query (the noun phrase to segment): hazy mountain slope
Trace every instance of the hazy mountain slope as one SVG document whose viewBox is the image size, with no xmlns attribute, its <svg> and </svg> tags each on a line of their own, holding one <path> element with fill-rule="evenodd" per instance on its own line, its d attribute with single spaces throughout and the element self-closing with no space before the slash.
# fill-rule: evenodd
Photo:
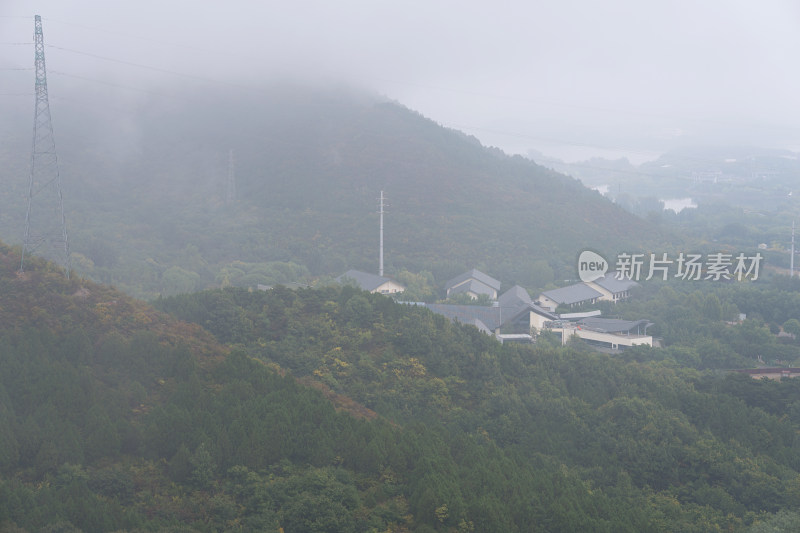
<svg viewBox="0 0 800 533">
<path fill-rule="evenodd" d="M 0 529 L 11 531 L 203 531 L 235 528 L 248 531 L 309 531 L 308 520 L 317 520 L 336 530 L 385 529 L 388 524 L 407 524 L 402 514 L 405 504 L 396 491 L 362 505 L 353 470 L 332 466 L 337 452 L 344 461 L 349 452 L 332 443 L 331 436 L 350 451 L 363 448 L 346 440 L 346 435 L 372 437 L 389 429 L 386 424 L 367 424 L 347 415 L 339 415 L 323 396 L 273 372 L 241 353 L 232 356 L 197 326 L 178 321 L 112 289 L 78 279 L 67 280 L 50 265 L 33 260 L 23 276 L 16 273 L 20 255 L 0 243 L 0 452 Z"/>
<path fill-rule="evenodd" d="M 288 261 L 303 264 L 315 275 L 339 274 L 347 268 L 377 269 L 377 198 L 382 189 L 388 198 L 385 241 L 387 269 L 430 270 L 442 280 L 468 267 L 479 266 L 507 282 L 531 285 L 530 262 L 545 259 L 560 278 L 574 276 L 574 259 L 585 246 L 604 251 L 641 249 L 664 239 L 656 230 L 573 180 L 518 157 L 509 157 L 458 132 L 444 128 L 401 105 L 350 91 L 280 87 L 253 93 L 227 92 L 189 94 L 181 101 L 155 101 L 124 127 L 108 122 L 106 132 L 96 124 L 73 137 L 77 124 L 61 122 L 66 198 L 74 250 L 92 261 L 83 265 L 87 274 L 150 294 L 166 290 L 163 275 L 172 265 L 198 276 L 197 287 L 210 285 L 222 266 L 236 260 L 253 262 Z M 237 200 L 233 206 L 225 204 L 230 149 L 234 156 Z M 14 168 L 25 168 L 18 156 Z"/>
</svg>

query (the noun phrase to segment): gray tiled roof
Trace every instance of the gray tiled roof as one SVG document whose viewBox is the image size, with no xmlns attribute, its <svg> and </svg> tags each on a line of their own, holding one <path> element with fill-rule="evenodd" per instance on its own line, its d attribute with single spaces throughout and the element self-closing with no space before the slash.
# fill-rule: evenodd
<svg viewBox="0 0 800 533">
<path fill-rule="evenodd" d="M 526 289 L 518 285 L 516 285 L 504 293 L 497 299 L 503 311 L 503 324 L 525 310 L 530 310 L 535 312 L 552 320 L 558 320 L 557 316 L 535 304 L 534 304 Z"/>
<path fill-rule="evenodd" d="M 532 303 L 530 296 L 524 288 L 518 285 L 515 285 L 499 297 L 498 300 L 501 306 L 511 306 L 521 304 L 528 304 Z"/>
<path fill-rule="evenodd" d="M 542 294 L 548 298 L 558 303 L 567 305 L 601 297 L 603 295 L 594 289 L 582 283 L 542 292 Z"/>
<path fill-rule="evenodd" d="M 449 290 L 458 284 L 472 278 L 490 287 L 496 291 L 500 289 L 501 282 L 475 269 L 473 269 L 453 278 L 447 282 L 445 288 Z"/>
<path fill-rule="evenodd" d="M 618 293 L 626 291 L 633 287 L 638 285 L 638 283 L 629 279 L 630 278 L 617 279 L 616 272 L 612 273 L 610 272 L 594 281 L 594 283 L 612 293 Z"/>
<path fill-rule="evenodd" d="M 474 319 L 473 325 L 477 327 L 479 331 L 480 331 L 487 334 L 492 334 L 492 330 L 484 324 L 481 320 L 478 319 Z"/>
<path fill-rule="evenodd" d="M 559 319 L 558 315 L 554 314 L 543 308 L 535 304 L 531 303 L 529 306 L 530 309 L 538 314 L 546 317 L 551 320 L 557 320 Z"/>
<path fill-rule="evenodd" d="M 512 307 L 502 306 L 502 323 L 506 324 L 514 320 L 522 314 L 532 311 L 550 320 L 558 320 L 558 316 L 532 303 L 530 304 L 523 304 Z"/>
<path fill-rule="evenodd" d="M 476 325 L 476 321 L 480 321 L 485 327 L 492 331 L 498 328 L 500 324 L 501 311 L 499 307 L 494 307 L 470 305 L 430 304 L 425 304 L 425 307 L 436 313 L 444 316 L 450 319 L 466 324 Z"/>
<path fill-rule="evenodd" d="M 449 295 L 452 295 L 469 292 L 480 295 L 484 294 L 490 297 L 494 296 L 495 290 L 491 287 L 480 281 L 472 279 L 450 290 Z"/>
<path fill-rule="evenodd" d="M 391 280 L 388 278 L 364 272 L 351 269 L 335 279 L 340 283 L 345 283 L 349 280 L 353 280 L 362 290 L 370 291 L 374 290 L 383 284 Z"/>
</svg>

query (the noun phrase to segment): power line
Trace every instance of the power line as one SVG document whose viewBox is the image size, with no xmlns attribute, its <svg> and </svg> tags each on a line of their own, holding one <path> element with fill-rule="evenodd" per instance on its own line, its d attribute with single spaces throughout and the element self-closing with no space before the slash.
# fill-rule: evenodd
<svg viewBox="0 0 800 533">
<path fill-rule="evenodd" d="M 210 49 L 191 46 L 182 43 L 157 39 L 129 33 L 83 25 L 67 21 L 48 18 L 44 20 L 55 22 L 66 25 L 107 34 L 111 34 L 115 36 L 124 36 L 133 39 L 162 45 L 166 45 L 172 48 L 183 48 L 197 52 L 201 52 L 205 54 L 215 54 L 224 55 L 232 57 L 241 57 L 237 54 L 229 54 L 217 49 Z"/>
<path fill-rule="evenodd" d="M 201 81 L 243 88 L 250 88 L 241 85 L 209 78 L 192 74 L 178 72 L 173 70 L 137 63 L 129 61 L 112 58 L 78 50 L 52 45 L 46 45 L 50 48 L 102 60 L 115 63 L 173 75 Z"/>
<path fill-rule="evenodd" d="M 61 71 L 55 71 L 51 70 L 50 74 L 88 81 L 94 84 L 101 84 L 149 94 L 171 98 L 176 98 L 178 97 L 164 93 L 117 83 L 87 77 L 73 74 L 66 73 Z"/>
</svg>

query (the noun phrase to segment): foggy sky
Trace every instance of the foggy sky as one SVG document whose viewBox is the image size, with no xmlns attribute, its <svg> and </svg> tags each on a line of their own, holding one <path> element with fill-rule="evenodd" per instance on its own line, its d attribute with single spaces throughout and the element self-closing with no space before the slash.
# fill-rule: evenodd
<svg viewBox="0 0 800 533">
<path fill-rule="evenodd" d="M 646 157 L 676 144 L 733 143 L 799 149 L 800 83 L 795 57 L 800 49 L 800 4 L 789 0 L 729 0 L 650 2 L 635 0 L 532 2 L 419 1 L 391 2 L 360 0 L 276 2 L 268 1 L 199 2 L 195 1 L 0 0 L 0 111 L 11 106 L 32 107 L 33 71 L 13 70 L 33 65 L 33 47 L 13 43 L 32 42 L 34 14 L 43 16 L 50 98 L 65 86 L 91 99 L 97 93 L 119 97 L 108 114 L 124 115 L 136 101 L 148 97 L 179 98 L 174 87 L 233 86 L 255 87 L 269 80 L 289 78 L 322 83 L 346 83 L 381 93 L 444 125 L 475 135 L 485 144 L 523 155 L 532 149 L 567 158 L 601 153 L 636 153 Z"/>
</svg>

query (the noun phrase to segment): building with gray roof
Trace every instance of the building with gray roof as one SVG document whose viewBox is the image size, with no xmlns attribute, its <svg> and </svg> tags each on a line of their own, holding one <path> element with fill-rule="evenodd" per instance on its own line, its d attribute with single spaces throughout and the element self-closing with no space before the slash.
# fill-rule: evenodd
<svg viewBox="0 0 800 533">
<path fill-rule="evenodd" d="M 628 297 L 632 288 L 639 284 L 628 278 L 618 279 L 615 272 L 611 272 L 591 282 L 583 282 L 543 292 L 539 298 L 539 304 L 553 312 L 560 305 L 574 307 L 586 304 L 593 304 L 599 301 L 610 301 L 615 303 Z"/>
<path fill-rule="evenodd" d="M 541 293 L 539 300 L 539 305 L 546 309 L 553 311 L 560 305 L 574 307 L 579 305 L 595 303 L 604 295 L 600 292 L 583 283 L 572 285 L 551 290 Z"/>
<path fill-rule="evenodd" d="M 445 286 L 447 297 L 461 293 L 469 294 L 473 299 L 484 294 L 489 296 L 493 300 L 497 298 L 497 294 L 501 286 L 501 282 L 475 269 L 473 269 L 453 278 L 447 282 Z M 467 285 L 467 287 L 462 286 Z"/>
<path fill-rule="evenodd" d="M 532 300 L 526 289 L 518 285 L 515 285 L 500 296 L 498 300 L 501 306 L 514 306 L 522 304 L 532 304 Z"/>
<path fill-rule="evenodd" d="M 496 295 L 496 290 L 486 284 L 474 279 L 470 279 L 454 287 L 448 291 L 448 298 L 460 294 L 467 294 L 474 299 L 482 295 L 489 297 L 491 299 L 495 299 Z"/>
<path fill-rule="evenodd" d="M 626 298 L 630 295 L 630 291 L 633 287 L 638 286 L 638 283 L 626 277 L 618 278 L 616 272 L 610 272 L 599 278 L 585 284 L 604 294 L 601 300 L 606 300 L 616 302 Z"/>
<path fill-rule="evenodd" d="M 465 324 L 476 325 L 480 330 L 497 335 L 502 331 L 511 334 L 529 334 L 543 329 L 545 322 L 557 320 L 557 316 L 534 304 L 525 290 L 523 295 L 512 289 L 500 297 L 505 303 L 499 301 L 493 306 L 439 304 L 422 304 L 427 308 L 454 321 Z"/>
</svg>

